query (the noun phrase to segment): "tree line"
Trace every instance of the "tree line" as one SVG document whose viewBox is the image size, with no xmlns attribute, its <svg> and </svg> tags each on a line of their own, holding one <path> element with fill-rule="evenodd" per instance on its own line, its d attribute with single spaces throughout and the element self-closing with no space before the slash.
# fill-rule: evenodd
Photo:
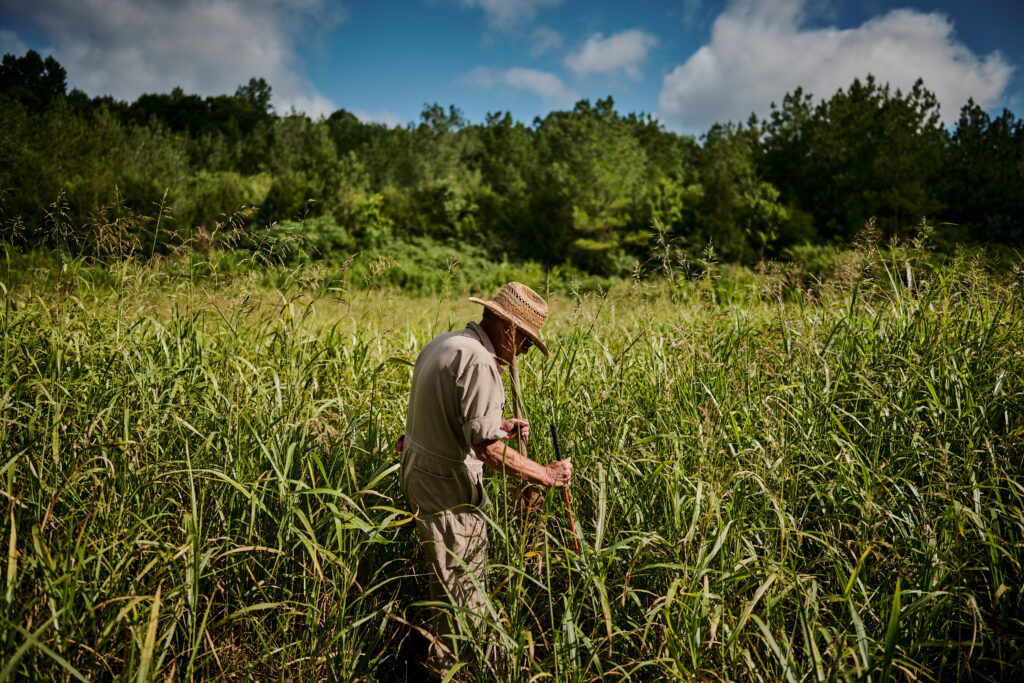
<svg viewBox="0 0 1024 683">
<path fill-rule="evenodd" d="M 1008 110 L 994 118 L 970 100 L 951 129 L 940 123 L 938 102 L 920 81 L 906 93 L 867 77 L 819 101 L 799 89 L 784 96 L 765 119 L 713 125 L 701 138 L 671 132 L 650 116 L 617 113 L 612 98 L 581 102 L 525 124 L 500 111 L 473 125 L 455 106 L 425 105 L 418 123 L 396 128 L 362 121 L 343 108 L 316 122 L 300 112 L 274 113 L 269 84 L 256 77 L 230 95 L 146 94 L 130 103 L 67 89 L 65 69 L 55 60 L 30 50 L 25 56 L 5 55 L 0 66 L 0 218 L 4 241 L 32 245 L 59 240 L 54 224 L 86 229 L 111 212 L 159 213 L 164 228 L 153 236 L 153 252 L 171 242 L 213 233 L 231 216 L 252 236 L 292 228 L 304 233 L 321 255 L 384 247 L 393 241 L 427 240 L 477 244 L 496 256 L 575 266 L 599 274 L 625 273 L 649 252 L 653 224 L 684 248 L 702 250 L 710 243 L 720 259 L 750 264 L 766 258 L 784 258 L 800 244 L 847 244 L 870 216 L 888 236 L 907 237 L 927 218 L 939 243 L 996 243 L 1019 247 L 1024 240 L 1024 123 Z"/>
</svg>

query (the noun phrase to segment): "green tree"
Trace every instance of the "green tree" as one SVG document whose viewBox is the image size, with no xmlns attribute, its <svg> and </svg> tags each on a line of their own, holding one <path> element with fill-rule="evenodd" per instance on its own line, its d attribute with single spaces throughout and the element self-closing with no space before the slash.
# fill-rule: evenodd
<svg viewBox="0 0 1024 683">
<path fill-rule="evenodd" d="M 779 189 L 781 201 L 788 204 L 802 204 L 809 187 L 813 185 L 812 164 L 808 163 L 814 147 L 815 123 L 815 114 L 812 95 L 798 87 L 795 91 L 784 96 L 780 108 L 772 102 L 770 118 L 762 124 L 760 131 L 760 165 L 762 173 Z"/>
<path fill-rule="evenodd" d="M 0 67 L 0 93 L 20 103 L 32 112 L 42 112 L 57 98 L 64 95 L 66 91 L 66 70 L 50 55 L 44 61 L 35 50 L 29 50 L 24 56 L 18 57 L 9 53 L 4 55 Z"/>
<path fill-rule="evenodd" d="M 369 174 L 354 152 L 350 151 L 340 159 L 339 179 L 336 185 L 330 193 L 326 206 L 327 210 L 359 247 L 382 247 L 392 240 L 393 221 L 384 213 L 384 199 L 382 194 L 372 191 Z"/>
<path fill-rule="evenodd" d="M 638 250 L 647 243 L 648 231 L 638 220 L 644 203 L 644 180 L 647 174 L 647 157 L 626 121 L 615 112 L 613 99 L 609 97 L 591 106 L 588 100 L 579 101 L 571 112 L 553 112 L 537 125 L 537 141 L 542 172 L 536 179 L 533 188 L 536 208 L 544 212 L 536 224 L 550 227 L 537 236 L 547 250 L 563 250 L 580 266 L 602 273 L 622 272 L 628 269 L 632 261 L 627 252 L 630 248 Z"/>
<path fill-rule="evenodd" d="M 531 205 L 531 183 L 539 172 L 537 152 L 533 131 L 521 123 L 514 121 L 509 113 L 488 113 L 485 124 L 478 129 L 479 148 L 468 161 L 470 168 L 480 175 L 479 189 L 476 200 L 480 219 L 480 230 L 495 253 L 537 257 L 532 239 L 537 233 Z"/>
<path fill-rule="evenodd" d="M 781 188 L 781 199 L 812 215 L 818 231 L 826 238 L 850 239 L 870 216 L 876 216 L 881 227 L 890 233 L 903 234 L 925 215 L 933 215 L 943 207 L 935 189 L 946 135 L 940 124 L 938 102 L 919 79 L 907 94 L 879 85 L 871 75 L 864 81 L 857 79 L 845 90 L 840 89 L 831 99 L 820 102 L 811 112 L 809 96 L 798 90 L 784 98 L 782 109 L 775 109 L 761 128 L 761 165 L 766 179 Z"/>
<path fill-rule="evenodd" d="M 755 163 L 753 130 L 715 124 L 707 133 L 699 156 L 698 175 L 702 192 L 697 209 L 695 237 L 701 242 L 695 244 L 691 238 L 692 247 L 711 241 L 721 257 L 750 263 L 757 257 L 773 254 L 781 229 L 788 219 L 788 212 L 779 202 L 779 190 L 759 176 Z"/>
<path fill-rule="evenodd" d="M 1024 122 L 1005 109 L 1000 116 L 993 119 L 971 99 L 963 108 L 949 144 L 943 181 L 949 206 L 948 218 L 968 228 L 974 239 L 1021 245 L 1024 241 Z"/>
<path fill-rule="evenodd" d="M 263 218 L 269 221 L 320 215 L 323 211 L 323 204 L 335 191 L 341 179 L 341 167 L 326 122 L 312 122 L 305 114 L 292 114 L 280 119 L 275 126 L 267 166 L 274 179 L 263 207 Z"/>
<path fill-rule="evenodd" d="M 203 98 L 197 95 L 184 93 L 180 87 L 174 89 L 168 94 L 143 94 L 127 108 L 125 120 L 140 125 L 155 121 L 173 131 L 187 133 L 189 155 L 194 166 L 209 170 L 234 170 L 244 173 L 254 173 L 267 163 L 267 156 L 276 118 L 270 108 L 271 88 L 263 79 L 251 79 L 247 85 L 240 86 L 234 95 L 220 95 Z"/>
<path fill-rule="evenodd" d="M 416 184 L 421 177 L 414 142 L 414 133 L 407 128 L 390 128 L 380 123 L 364 123 L 351 113 L 343 109 L 333 112 L 326 122 L 339 157 L 354 151 L 369 174 L 372 187 L 378 192 L 387 187 L 408 187 Z"/>
<path fill-rule="evenodd" d="M 647 157 L 648 181 L 654 183 L 663 177 L 676 183 L 693 176 L 700 147 L 693 136 L 676 134 L 663 128 L 657 120 L 649 116 L 645 117 L 630 114 L 623 118 Z"/>
<path fill-rule="evenodd" d="M 476 154 L 479 147 L 479 141 L 476 127 L 468 125 L 461 111 L 453 105 L 446 111 L 436 104 L 425 106 L 421 114 L 422 122 L 415 129 L 413 139 L 418 171 L 417 181 L 421 183 L 436 183 L 455 182 L 463 186 L 468 180 L 468 160 Z"/>
</svg>

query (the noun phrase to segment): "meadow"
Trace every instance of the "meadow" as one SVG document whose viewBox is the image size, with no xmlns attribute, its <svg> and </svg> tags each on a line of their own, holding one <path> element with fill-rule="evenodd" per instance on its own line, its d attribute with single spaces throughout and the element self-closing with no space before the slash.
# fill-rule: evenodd
<svg viewBox="0 0 1024 683">
<path fill-rule="evenodd" d="M 521 276 L 552 299 L 547 360 L 532 351 L 521 364 L 524 400 L 534 433 L 529 453 L 543 463 L 553 456 L 546 426 L 554 422 L 576 473 L 571 491 L 579 553 L 575 550 L 561 497 L 550 493 L 533 523 L 517 522 L 502 475 L 488 475 L 492 522 L 485 636 L 461 642 L 459 679 L 516 681 L 713 680 L 793 681 L 1018 680 L 1024 675 L 1024 480 L 1024 273 L 994 273 L 968 254 L 935 265 L 919 248 L 888 249 L 869 242 L 841 255 L 829 280 L 809 283 L 782 265 L 738 278 L 708 262 L 695 266 L 669 251 L 648 276 L 582 292 L 566 278 L 553 282 L 539 269 Z M 426 596 L 413 525 L 398 488 L 393 443 L 402 430 L 412 362 L 425 341 L 480 314 L 464 297 L 492 291 L 460 284 L 458 262 L 421 278 L 436 289 L 412 291 L 371 281 L 378 265 L 244 265 L 195 254 L 100 260 L 5 250 L 0 263 L 0 601 L 0 680 L 405 680 L 419 609 Z"/>
</svg>

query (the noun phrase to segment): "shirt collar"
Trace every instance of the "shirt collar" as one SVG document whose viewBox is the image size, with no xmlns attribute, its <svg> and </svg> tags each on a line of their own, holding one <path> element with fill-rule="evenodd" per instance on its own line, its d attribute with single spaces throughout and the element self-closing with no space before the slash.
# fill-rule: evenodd
<svg viewBox="0 0 1024 683">
<path fill-rule="evenodd" d="M 467 324 L 466 329 L 471 331 L 478 337 L 485 348 L 492 356 L 496 364 L 500 367 L 500 362 L 496 354 L 493 344 L 485 330 L 477 323 L 472 321 Z"/>
</svg>

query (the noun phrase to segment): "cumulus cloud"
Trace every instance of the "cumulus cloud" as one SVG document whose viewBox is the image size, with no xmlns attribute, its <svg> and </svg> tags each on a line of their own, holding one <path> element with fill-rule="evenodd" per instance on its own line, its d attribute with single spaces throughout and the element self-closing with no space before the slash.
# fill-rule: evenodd
<svg viewBox="0 0 1024 683">
<path fill-rule="evenodd" d="M 606 74 L 623 70 L 630 79 L 640 80 L 639 64 L 646 58 L 649 51 L 658 42 L 656 37 L 638 29 L 631 29 L 614 34 L 606 38 L 600 33 L 590 36 L 580 49 L 566 57 L 565 64 L 577 77 L 585 76 L 593 73 Z"/>
<path fill-rule="evenodd" d="M 539 27 L 534 32 L 532 38 L 532 45 L 530 51 L 530 55 L 535 58 L 551 50 L 561 47 L 562 41 L 561 35 L 556 31 L 547 27 Z"/>
<path fill-rule="evenodd" d="M 313 91 L 308 94 L 300 93 L 294 95 L 286 93 L 283 95 L 272 92 L 275 110 L 282 115 L 294 111 L 304 113 L 313 119 L 330 116 L 337 108 L 333 101 L 318 92 Z"/>
<path fill-rule="evenodd" d="M 516 67 L 505 70 L 478 67 L 464 76 L 462 81 L 489 89 L 524 90 L 540 97 L 548 104 L 554 106 L 562 106 L 574 103 L 579 95 L 567 87 L 559 76 L 548 72 L 538 70 Z"/>
<path fill-rule="evenodd" d="M 253 77 L 264 77 L 272 88 L 275 108 L 282 113 L 294 107 L 314 117 L 334 111 L 333 103 L 316 90 L 304 73 L 297 49 L 300 40 L 345 18 L 325 0 L 224 0 L 214 3 L 197 0 L 35 0 L 29 4 L 3 1 L 5 11 L 18 15 L 53 45 L 49 51 L 67 69 L 69 86 L 79 88 L 92 95 L 112 95 L 116 98 L 131 100 L 143 93 L 167 92 L 179 85 L 186 92 L 207 95 L 230 93 Z"/>
<path fill-rule="evenodd" d="M 1014 69 L 997 51 L 980 58 L 955 38 L 952 22 L 944 15 L 905 9 L 894 10 L 851 29 L 805 28 L 807 0 L 737 0 L 714 21 L 710 41 L 665 77 L 659 99 L 660 118 L 692 132 L 704 130 L 716 121 L 745 120 L 751 112 L 766 113 L 770 104 L 800 86 L 818 98 L 826 98 L 853 81 L 871 74 L 879 81 L 907 91 L 919 77 L 939 100 L 943 120 L 948 124 L 957 118 L 959 109 L 971 96 L 984 108 L 998 104 Z"/>
<path fill-rule="evenodd" d="M 562 0 L 463 0 L 463 6 L 471 8 L 475 7 L 483 9 L 487 16 L 489 24 L 494 28 L 507 29 L 515 25 L 530 21 L 535 18 L 538 9 L 545 7 L 552 7 L 561 4 Z"/>
<path fill-rule="evenodd" d="M 382 124 L 390 128 L 403 126 L 406 122 L 401 116 L 393 112 L 386 110 L 380 110 L 376 112 L 372 112 L 356 109 L 351 113 L 364 123 L 377 123 Z"/>
</svg>

